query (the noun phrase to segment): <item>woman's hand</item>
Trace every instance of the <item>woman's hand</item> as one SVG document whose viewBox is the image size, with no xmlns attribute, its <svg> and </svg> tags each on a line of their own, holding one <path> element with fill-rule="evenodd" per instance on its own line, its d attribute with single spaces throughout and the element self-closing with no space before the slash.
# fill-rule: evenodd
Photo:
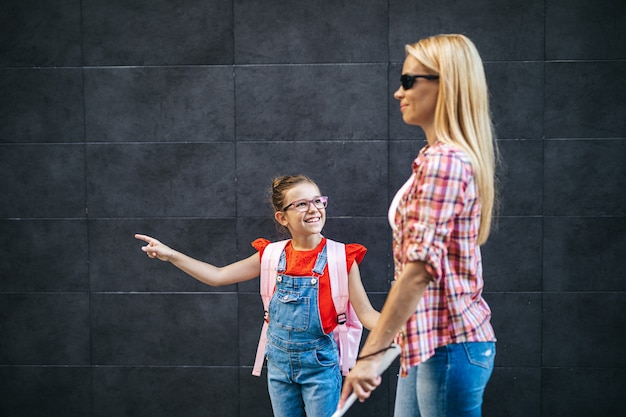
<svg viewBox="0 0 626 417">
<path fill-rule="evenodd" d="M 382 354 L 362 360 L 358 360 L 354 368 L 353 367 L 345 379 L 338 407 L 341 408 L 352 392 L 356 395 L 361 403 L 371 396 L 371 392 L 379 386 L 381 382 L 381 376 L 378 375 L 378 370 Z"/>
<path fill-rule="evenodd" d="M 135 238 L 146 242 L 149 245 L 141 247 L 142 251 L 146 252 L 147 256 L 151 258 L 156 258 L 162 261 L 171 261 L 174 256 L 174 250 L 162 243 L 156 239 L 146 235 L 139 234 L 135 234 Z"/>
</svg>

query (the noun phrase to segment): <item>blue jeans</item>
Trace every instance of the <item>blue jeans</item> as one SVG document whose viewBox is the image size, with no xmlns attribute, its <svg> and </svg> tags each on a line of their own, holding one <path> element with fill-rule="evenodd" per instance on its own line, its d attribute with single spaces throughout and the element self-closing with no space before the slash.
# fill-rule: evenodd
<svg viewBox="0 0 626 417">
<path fill-rule="evenodd" d="M 398 379 L 394 417 L 480 417 L 484 390 L 493 370 L 495 355 L 495 342 L 469 342 L 444 346 L 436 349 L 433 357 L 415 367 L 411 368 L 407 377 Z"/>
</svg>

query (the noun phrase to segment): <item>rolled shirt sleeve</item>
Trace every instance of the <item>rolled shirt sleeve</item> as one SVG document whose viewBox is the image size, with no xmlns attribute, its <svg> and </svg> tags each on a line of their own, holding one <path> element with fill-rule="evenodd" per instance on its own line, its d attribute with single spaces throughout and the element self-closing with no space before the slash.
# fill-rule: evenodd
<svg viewBox="0 0 626 417">
<path fill-rule="evenodd" d="M 416 179 L 408 194 L 404 208 L 404 219 L 402 229 L 397 232 L 402 234 L 402 243 L 401 252 L 405 262 L 424 261 L 429 267 L 430 272 L 435 280 L 439 280 L 443 274 L 441 261 L 447 257 L 450 238 L 457 224 L 458 218 L 466 204 L 466 192 L 469 181 L 473 181 L 471 173 L 471 166 L 468 161 L 464 160 L 455 152 L 438 152 L 429 147 L 425 152 L 431 152 L 423 158 L 416 159 L 413 164 Z"/>
</svg>

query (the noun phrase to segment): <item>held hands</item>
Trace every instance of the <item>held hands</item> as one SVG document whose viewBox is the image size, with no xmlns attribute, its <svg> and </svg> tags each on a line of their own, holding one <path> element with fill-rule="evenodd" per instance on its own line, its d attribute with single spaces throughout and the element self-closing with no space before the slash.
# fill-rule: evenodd
<svg viewBox="0 0 626 417">
<path fill-rule="evenodd" d="M 162 261 L 172 261 L 174 254 L 174 250 L 162 243 L 156 239 L 146 235 L 139 234 L 135 234 L 135 238 L 146 242 L 149 245 L 141 247 L 142 251 L 146 252 L 147 256 L 151 258 L 156 258 Z"/>
</svg>

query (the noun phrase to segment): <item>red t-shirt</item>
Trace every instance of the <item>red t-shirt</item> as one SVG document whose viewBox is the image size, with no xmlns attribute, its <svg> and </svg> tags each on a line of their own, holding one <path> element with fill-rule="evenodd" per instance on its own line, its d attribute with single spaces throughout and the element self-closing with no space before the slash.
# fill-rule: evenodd
<svg viewBox="0 0 626 417">
<path fill-rule="evenodd" d="M 326 239 L 324 237 L 319 245 L 314 249 L 309 251 L 299 251 L 292 248 L 291 242 L 288 242 L 285 248 L 287 264 L 285 274 L 292 276 L 310 276 L 318 256 L 326 243 Z M 330 285 L 330 278 L 328 274 L 328 268 L 326 267 L 323 275 L 319 281 L 319 294 L 318 299 L 321 322 L 325 333 L 327 334 L 334 330 L 337 324 L 337 313 L 334 307 Z M 354 263 L 360 264 L 364 257 L 367 250 L 365 247 L 359 244 L 345 244 L 346 256 L 347 272 L 349 272 Z M 266 239 L 260 238 L 252 242 L 252 246 L 259 252 L 261 258 L 266 247 L 271 242 Z"/>
</svg>

